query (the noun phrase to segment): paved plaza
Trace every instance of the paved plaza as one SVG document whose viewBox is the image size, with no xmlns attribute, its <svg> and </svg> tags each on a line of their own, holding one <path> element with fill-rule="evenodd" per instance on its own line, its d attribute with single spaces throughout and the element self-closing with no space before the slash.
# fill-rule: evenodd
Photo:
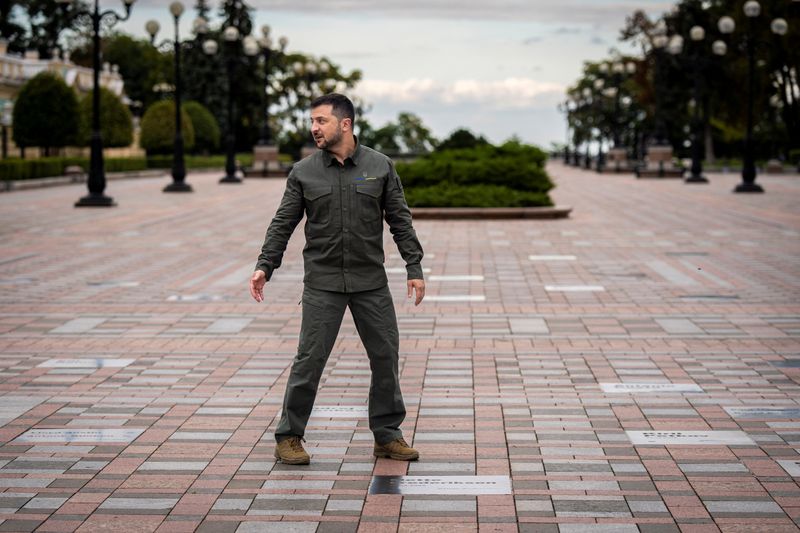
<svg viewBox="0 0 800 533">
<path fill-rule="evenodd" d="M 193 194 L 162 194 L 170 178 L 111 181 L 107 191 L 120 205 L 110 209 L 74 209 L 73 204 L 86 190 L 78 185 L 0 194 L 0 531 L 271 532 L 515 532 L 571 533 L 768 532 L 798 531 L 800 511 L 800 176 L 760 176 L 766 195 L 736 195 L 737 174 L 710 174 L 710 185 L 688 185 L 679 180 L 637 180 L 629 175 L 602 175 L 550 163 L 556 203 L 574 207 L 571 218 L 560 220 L 419 220 L 414 223 L 424 248 L 428 296 L 416 309 L 406 297 L 405 269 L 387 230 L 386 264 L 399 318 L 402 383 L 408 410 L 404 433 L 422 455 L 414 464 L 374 458 L 366 416 L 369 365 L 348 313 L 326 369 L 308 433 L 309 467 L 274 464 L 272 436 L 299 333 L 303 238 L 299 227 L 261 305 L 249 298 L 247 285 L 267 227 L 281 197 L 283 179 L 249 179 L 240 185 L 219 185 L 217 173 L 190 174 Z"/>
</svg>

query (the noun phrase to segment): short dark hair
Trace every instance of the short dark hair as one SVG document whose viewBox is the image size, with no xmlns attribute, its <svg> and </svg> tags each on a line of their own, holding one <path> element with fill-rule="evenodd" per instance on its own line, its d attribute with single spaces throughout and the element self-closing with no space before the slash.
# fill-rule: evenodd
<svg viewBox="0 0 800 533">
<path fill-rule="evenodd" d="M 338 93 L 330 93 L 318 97 L 313 100 L 310 105 L 311 109 L 324 105 L 332 105 L 332 112 L 340 121 L 346 118 L 350 118 L 353 123 L 355 122 L 355 110 L 352 101 L 347 97 Z"/>
</svg>

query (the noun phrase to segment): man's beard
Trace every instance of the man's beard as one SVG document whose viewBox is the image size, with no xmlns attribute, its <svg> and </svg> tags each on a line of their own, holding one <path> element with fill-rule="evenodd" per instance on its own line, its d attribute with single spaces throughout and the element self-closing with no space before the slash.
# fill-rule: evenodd
<svg viewBox="0 0 800 533">
<path fill-rule="evenodd" d="M 337 126 L 337 128 L 333 135 L 330 139 L 325 139 L 324 135 L 321 136 L 319 140 L 322 142 L 317 144 L 319 148 L 327 150 L 336 146 L 341 140 L 343 136 L 341 126 Z"/>
</svg>

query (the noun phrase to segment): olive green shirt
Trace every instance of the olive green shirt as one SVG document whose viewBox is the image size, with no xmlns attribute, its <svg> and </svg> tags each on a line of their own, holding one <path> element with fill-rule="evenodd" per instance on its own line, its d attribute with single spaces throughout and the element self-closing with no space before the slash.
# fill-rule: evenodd
<svg viewBox="0 0 800 533">
<path fill-rule="evenodd" d="M 255 269 L 265 271 L 268 280 L 280 265 L 290 236 L 305 213 L 304 283 L 315 289 L 339 292 L 355 292 L 378 289 L 387 283 L 383 245 L 383 219 L 387 223 L 406 266 L 408 279 L 423 279 L 421 264 L 423 251 L 412 225 L 412 216 L 405 200 L 401 182 L 390 159 L 377 151 L 357 144 L 354 153 L 341 164 L 331 153 L 321 150 L 295 164 L 288 177 L 282 201 L 268 229 Z"/>
</svg>

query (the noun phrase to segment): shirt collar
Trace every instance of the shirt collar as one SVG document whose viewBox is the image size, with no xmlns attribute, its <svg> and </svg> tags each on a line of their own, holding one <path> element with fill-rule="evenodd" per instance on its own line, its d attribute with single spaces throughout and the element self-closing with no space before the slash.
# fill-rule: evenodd
<svg viewBox="0 0 800 533">
<path fill-rule="evenodd" d="M 355 167 L 358 165 L 358 161 L 362 150 L 359 142 L 357 136 L 354 135 L 355 145 L 355 149 L 352 155 L 345 159 L 344 162 L 345 166 L 349 159 Z M 339 165 L 339 163 L 335 156 L 330 152 L 324 149 L 323 154 L 325 158 L 325 166 L 328 167 L 332 166 L 334 164 Z"/>
</svg>

